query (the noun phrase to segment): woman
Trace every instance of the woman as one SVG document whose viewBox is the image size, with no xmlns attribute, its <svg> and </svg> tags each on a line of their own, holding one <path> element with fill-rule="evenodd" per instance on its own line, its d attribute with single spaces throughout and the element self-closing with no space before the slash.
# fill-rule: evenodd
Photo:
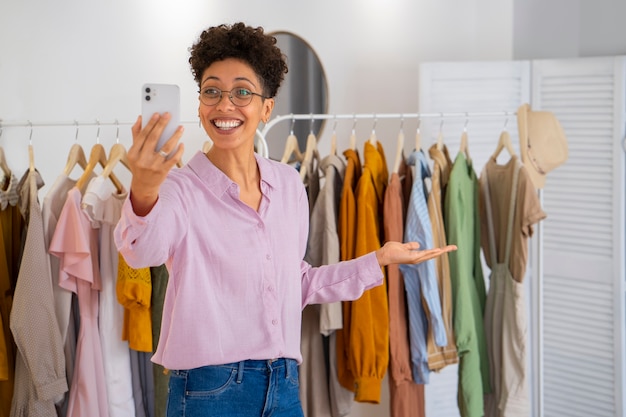
<svg viewBox="0 0 626 417">
<path fill-rule="evenodd" d="M 367 289 L 382 284 L 382 267 L 391 263 L 418 263 L 454 249 L 450 247 L 418 251 L 415 243 L 388 242 L 381 249 L 351 261 L 314 268 L 303 261 L 307 242 L 309 210 L 306 192 L 298 174 L 292 167 L 260 157 L 254 151 L 254 136 L 260 121 L 268 122 L 274 105 L 274 98 L 287 70 L 286 62 L 273 37 L 265 34 L 263 29 L 238 24 L 213 27 L 203 32 L 191 49 L 190 65 L 199 87 L 199 118 L 213 145 L 205 155 L 198 151 L 184 168 L 169 171 L 182 157 L 184 146 L 178 143 L 184 131 L 181 126 L 158 154 L 154 151 L 158 137 L 169 119 L 169 115 L 154 115 L 143 129 L 140 117 L 132 128 L 133 144 L 127 153 L 132 175 L 130 194 L 116 230 L 116 243 L 129 265 L 136 268 L 167 263 L 170 276 L 165 300 L 160 340 L 153 361 L 170 370 L 170 385 L 167 416 L 254 416 L 270 414 L 277 416 L 302 416 L 298 390 L 298 373 L 301 311 L 306 304 L 356 299 Z"/>
</svg>

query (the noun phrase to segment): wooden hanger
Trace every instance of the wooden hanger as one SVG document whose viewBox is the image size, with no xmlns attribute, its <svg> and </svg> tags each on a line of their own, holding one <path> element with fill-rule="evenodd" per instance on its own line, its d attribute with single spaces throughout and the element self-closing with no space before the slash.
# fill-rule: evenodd
<svg viewBox="0 0 626 417">
<path fill-rule="evenodd" d="M 295 136 L 294 131 L 295 119 L 292 119 L 290 131 L 286 141 L 284 151 L 281 160 L 282 163 L 287 163 L 290 161 L 292 154 L 296 154 L 295 155 L 297 161 L 302 161 L 304 156 L 303 155 L 299 148 L 297 137 Z"/>
<path fill-rule="evenodd" d="M 503 130 L 500 135 L 498 143 L 496 149 L 492 156 L 495 160 L 503 149 L 505 149 L 509 152 L 510 156 L 515 156 L 516 154 L 512 145 L 511 139 L 509 134 L 507 130 Z"/>
<path fill-rule="evenodd" d="M 68 176 L 70 175 L 76 165 L 79 165 L 84 171 L 87 166 L 87 162 L 86 157 L 84 151 L 82 147 L 78 142 L 78 123 L 76 126 L 75 143 L 71 147 L 68 156 L 65 168 L 64 169 L 64 174 Z"/>
<path fill-rule="evenodd" d="M 29 163 L 29 172 L 33 172 L 35 169 L 34 156 L 34 152 L 32 144 L 30 144 L 28 145 Z"/>
<path fill-rule="evenodd" d="M 438 136 L 436 145 L 436 149 L 440 151 L 444 150 L 443 149 L 444 144 L 443 143 L 443 115 L 440 124 Z"/>
<path fill-rule="evenodd" d="M 10 178 L 12 174 L 12 172 L 8 166 L 5 155 L 5 153 L 2 147 L 0 147 L 0 168 L 1 168 L 4 175 L 6 177 Z"/>
<path fill-rule="evenodd" d="M 467 161 L 471 161 L 470 160 L 468 145 L 468 135 L 467 130 L 468 120 L 466 117 L 465 123 L 461 137 L 460 141 L 460 145 L 459 152 L 463 153 Z"/>
<path fill-rule="evenodd" d="M 12 173 L 6 161 L 5 153 L 2 147 L 0 147 L 0 168 L 2 169 L 4 176 L 10 178 L 12 174 Z M 0 138 L 2 135 L 2 129 L 0 126 Z"/>
<path fill-rule="evenodd" d="M 331 136 L 331 142 L 330 155 L 336 155 L 336 144 L 337 140 L 336 135 L 336 124 L 337 126 L 336 116 L 334 121 L 333 128 Z"/>
<path fill-rule="evenodd" d="M 301 165 L 300 172 L 301 179 L 303 182 L 308 174 L 307 169 L 312 160 L 316 160 L 318 164 L 320 160 L 320 155 L 317 146 L 317 140 L 316 136 L 312 133 L 310 133 L 307 138 L 307 142 L 303 160 Z"/>
<path fill-rule="evenodd" d="M 468 135 L 466 130 L 464 130 L 461 136 L 459 152 L 463 154 L 468 162 L 471 160 L 469 153 L 468 144 Z"/>
<path fill-rule="evenodd" d="M 87 166 L 76 184 L 82 194 L 84 194 L 87 185 L 92 176 L 95 166 L 99 165 L 104 169 L 108 163 L 105 149 L 100 143 L 96 143 L 91 150 Z M 112 171 L 108 177 L 114 185 L 118 193 L 123 192 L 123 186 Z"/>
<path fill-rule="evenodd" d="M 302 161 L 304 156 L 303 155 L 299 148 L 297 137 L 292 132 L 287 138 L 283 155 L 281 159 L 281 163 L 288 163 L 290 160 L 293 153 L 297 161 Z"/>
<path fill-rule="evenodd" d="M 511 141 L 510 136 L 507 130 L 508 116 L 507 116 L 501 133 L 499 139 L 496 149 L 492 156 L 495 160 L 503 149 L 506 148 L 510 155 L 512 157 L 516 155 Z"/>
<path fill-rule="evenodd" d="M 356 150 L 356 126 L 357 120 L 355 116 L 353 123 L 351 134 L 350 138 L 349 149 L 354 150 Z"/>
<path fill-rule="evenodd" d="M 108 159 L 101 174 L 102 177 L 108 178 L 112 175 L 114 167 L 120 162 L 130 171 L 130 167 L 128 161 L 126 148 L 121 143 L 117 142 L 111 147 Z"/>
<path fill-rule="evenodd" d="M 404 151 L 404 135 L 403 130 L 401 125 L 397 140 L 396 154 L 392 173 L 398 173 L 399 168 L 401 163 L 404 158 L 403 159 Z"/>
<path fill-rule="evenodd" d="M 376 147 L 377 141 L 377 139 L 375 131 L 377 120 L 378 119 L 374 118 L 374 124 L 369 139 L 369 143 Z"/>
<path fill-rule="evenodd" d="M 330 155 L 337 155 L 336 147 L 337 137 L 336 139 L 336 134 L 334 131 L 331 136 Z"/>
<path fill-rule="evenodd" d="M 212 146 L 212 141 L 208 140 L 206 140 L 203 144 L 202 148 L 202 152 L 206 154 L 210 149 Z"/>
<path fill-rule="evenodd" d="M 33 127 L 29 120 L 30 128 L 30 132 L 28 149 L 29 161 L 29 172 L 33 172 L 35 170 L 34 157 L 34 152 L 32 144 Z"/>
<path fill-rule="evenodd" d="M 87 162 L 85 154 L 83 149 L 81 145 L 75 142 L 71 147 L 68 156 L 65 168 L 64 169 L 64 174 L 69 176 L 76 165 L 79 165 L 84 171 L 87 166 Z"/>
</svg>

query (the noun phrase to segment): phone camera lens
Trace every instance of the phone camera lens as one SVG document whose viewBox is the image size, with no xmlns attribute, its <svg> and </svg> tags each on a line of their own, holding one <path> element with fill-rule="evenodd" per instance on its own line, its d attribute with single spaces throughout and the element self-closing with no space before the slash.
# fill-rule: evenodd
<svg viewBox="0 0 626 417">
<path fill-rule="evenodd" d="M 145 97 L 146 101 L 150 101 L 151 99 L 150 95 L 146 95 Z"/>
<path fill-rule="evenodd" d="M 146 87 L 145 90 L 146 93 L 150 93 L 151 91 L 152 90 L 148 87 Z"/>
</svg>

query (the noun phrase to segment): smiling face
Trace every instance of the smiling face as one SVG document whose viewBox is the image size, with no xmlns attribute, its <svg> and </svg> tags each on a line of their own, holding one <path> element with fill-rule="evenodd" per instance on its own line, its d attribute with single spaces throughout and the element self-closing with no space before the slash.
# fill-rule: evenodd
<svg viewBox="0 0 626 417">
<path fill-rule="evenodd" d="M 263 93 L 263 84 L 252 68 L 243 61 L 233 58 L 229 58 L 224 60 L 215 62 L 205 69 L 202 76 L 200 87 L 200 95 L 212 89 L 222 90 L 222 97 L 216 104 L 208 105 L 199 99 L 199 114 L 203 127 L 217 148 L 230 149 L 237 149 L 243 147 L 254 148 L 254 138 L 259 122 L 268 120 L 274 105 L 274 99 L 260 97 Z M 244 89 L 253 93 L 250 103 L 242 107 L 237 106 L 229 99 L 230 91 L 233 95 L 237 89 Z"/>
</svg>

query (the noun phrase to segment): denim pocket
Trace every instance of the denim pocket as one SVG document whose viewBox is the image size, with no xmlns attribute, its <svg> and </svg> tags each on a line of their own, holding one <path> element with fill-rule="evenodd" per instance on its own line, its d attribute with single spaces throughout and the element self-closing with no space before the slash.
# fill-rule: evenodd
<svg viewBox="0 0 626 417">
<path fill-rule="evenodd" d="M 299 386 L 299 367 L 296 361 L 294 360 L 286 360 L 285 364 L 286 368 L 286 374 L 288 382 L 294 386 L 297 387 Z"/>
<path fill-rule="evenodd" d="M 213 366 L 209 366 L 189 371 L 189 376 L 185 390 L 185 395 L 192 397 L 215 395 L 224 392 L 234 380 L 237 373 L 237 369 L 231 367 Z"/>
</svg>

